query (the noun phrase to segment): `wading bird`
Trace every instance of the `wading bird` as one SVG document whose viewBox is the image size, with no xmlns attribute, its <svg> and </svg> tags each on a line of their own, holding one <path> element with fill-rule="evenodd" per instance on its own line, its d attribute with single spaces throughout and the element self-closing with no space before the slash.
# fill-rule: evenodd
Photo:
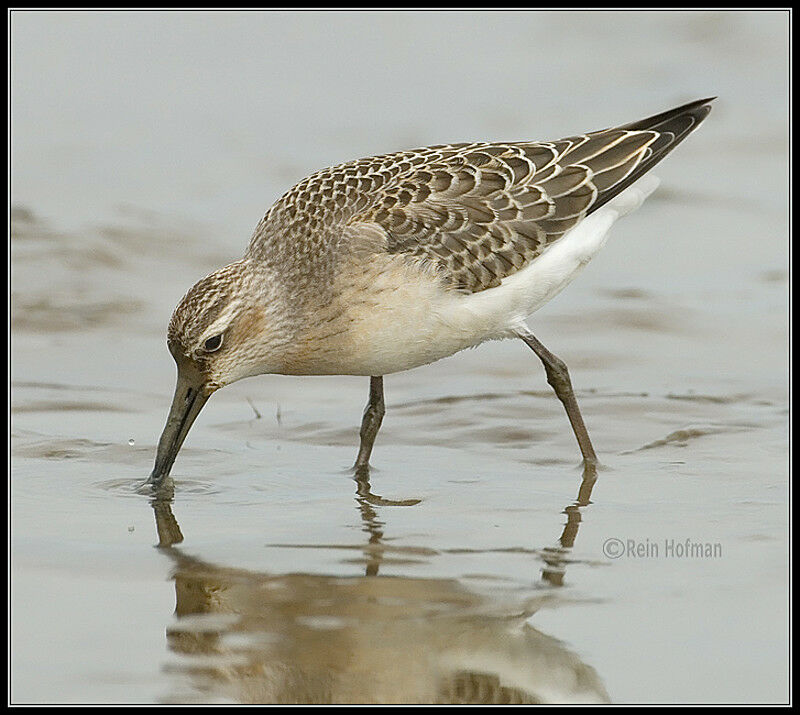
<svg viewBox="0 0 800 715">
<path fill-rule="evenodd" d="M 548 380 L 565 409 L 588 470 L 598 461 L 573 392 L 566 365 L 532 335 L 524 320 L 564 288 L 604 244 L 615 219 L 638 207 L 659 182 L 651 176 L 638 181 L 701 123 L 710 110 L 711 99 L 704 99 L 629 124 L 554 141 L 439 145 L 357 160 L 319 171 L 297 184 L 272 206 L 257 226 L 244 257 L 198 281 L 180 301 L 168 325 L 168 347 L 178 367 L 177 386 L 149 481 L 159 484 L 169 473 L 187 433 L 207 400 L 218 389 L 243 378 L 262 374 L 370 376 L 369 400 L 362 421 L 356 468 L 365 470 L 384 414 L 383 376 L 427 364 L 492 339 L 520 338 L 543 362 Z"/>
</svg>

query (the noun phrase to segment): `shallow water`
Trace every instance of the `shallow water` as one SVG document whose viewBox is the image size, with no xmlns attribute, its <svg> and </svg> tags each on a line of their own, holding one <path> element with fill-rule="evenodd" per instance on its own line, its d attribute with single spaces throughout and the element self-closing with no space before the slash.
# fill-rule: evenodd
<svg viewBox="0 0 800 715">
<path fill-rule="evenodd" d="M 786 19 L 781 13 L 473 14 L 13 15 L 11 394 L 11 702 L 785 702 L 788 698 Z M 595 485 L 582 483 L 574 437 L 536 359 L 522 343 L 493 343 L 385 380 L 387 408 L 368 483 L 351 474 L 367 379 L 260 376 L 217 393 L 197 421 L 175 466 L 175 496 L 156 499 L 141 490 L 171 398 L 175 369 L 164 345 L 165 326 L 176 301 L 197 278 L 242 254 L 257 218 L 282 191 L 311 170 L 349 158 L 429 143 L 467 139 L 552 138 L 625 121 L 707 94 L 721 95 L 706 124 L 657 170 L 663 185 L 643 208 L 617 225 L 608 245 L 572 286 L 528 321 L 535 334 L 566 361 L 603 468 Z"/>
</svg>

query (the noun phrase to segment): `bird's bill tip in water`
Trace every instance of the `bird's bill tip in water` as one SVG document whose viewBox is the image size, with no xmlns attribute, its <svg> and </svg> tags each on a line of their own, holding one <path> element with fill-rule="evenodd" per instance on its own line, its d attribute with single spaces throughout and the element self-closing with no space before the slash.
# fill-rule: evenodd
<svg viewBox="0 0 800 715">
<path fill-rule="evenodd" d="M 154 484 L 159 484 L 168 476 L 180 449 L 193 423 L 210 396 L 200 376 L 179 368 L 175 393 L 167 420 L 158 444 L 155 465 L 148 481 Z"/>
</svg>

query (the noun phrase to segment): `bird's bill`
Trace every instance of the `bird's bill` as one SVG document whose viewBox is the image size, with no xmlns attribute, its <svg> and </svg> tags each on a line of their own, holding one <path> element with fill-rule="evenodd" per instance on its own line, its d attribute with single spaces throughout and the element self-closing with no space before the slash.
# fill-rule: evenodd
<svg viewBox="0 0 800 715">
<path fill-rule="evenodd" d="M 149 482 L 157 484 L 168 476 L 179 451 L 193 423 L 211 394 L 206 394 L 202 380 L 194 374 L 189 374 L 179 369 L 176 388 L 169 414 L 158 445 L 155 463 Z"/>
</svg>

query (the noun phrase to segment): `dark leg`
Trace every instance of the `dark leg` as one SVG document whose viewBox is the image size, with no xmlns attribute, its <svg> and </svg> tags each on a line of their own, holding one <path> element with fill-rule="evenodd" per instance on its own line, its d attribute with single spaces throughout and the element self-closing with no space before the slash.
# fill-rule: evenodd
<svg viewBox="0 0 800 715">
<path fill-rule="evenodd" d="M 360 433 L 360 447 L 357 459 L 354 466 L 357 471 L 368 468 L 370 455 L 385 412 L 383 389 L 383 376 L 370 377 L 370 388 L 369 399 L 363 416 Z"/>
<path fill-rule="evenodd" d="M 563 404 L 582 453 L 585 467 L 593 471 L 597 464 L 597 458 L 574 395 L 566 364 L 562 360 L 552 353 L 532 334 L 527 330 L 520 330 L 517 334 L 536 354 L 544 365 L 548 382 L 554 390 L 558 398 Z"/>
</svg>

